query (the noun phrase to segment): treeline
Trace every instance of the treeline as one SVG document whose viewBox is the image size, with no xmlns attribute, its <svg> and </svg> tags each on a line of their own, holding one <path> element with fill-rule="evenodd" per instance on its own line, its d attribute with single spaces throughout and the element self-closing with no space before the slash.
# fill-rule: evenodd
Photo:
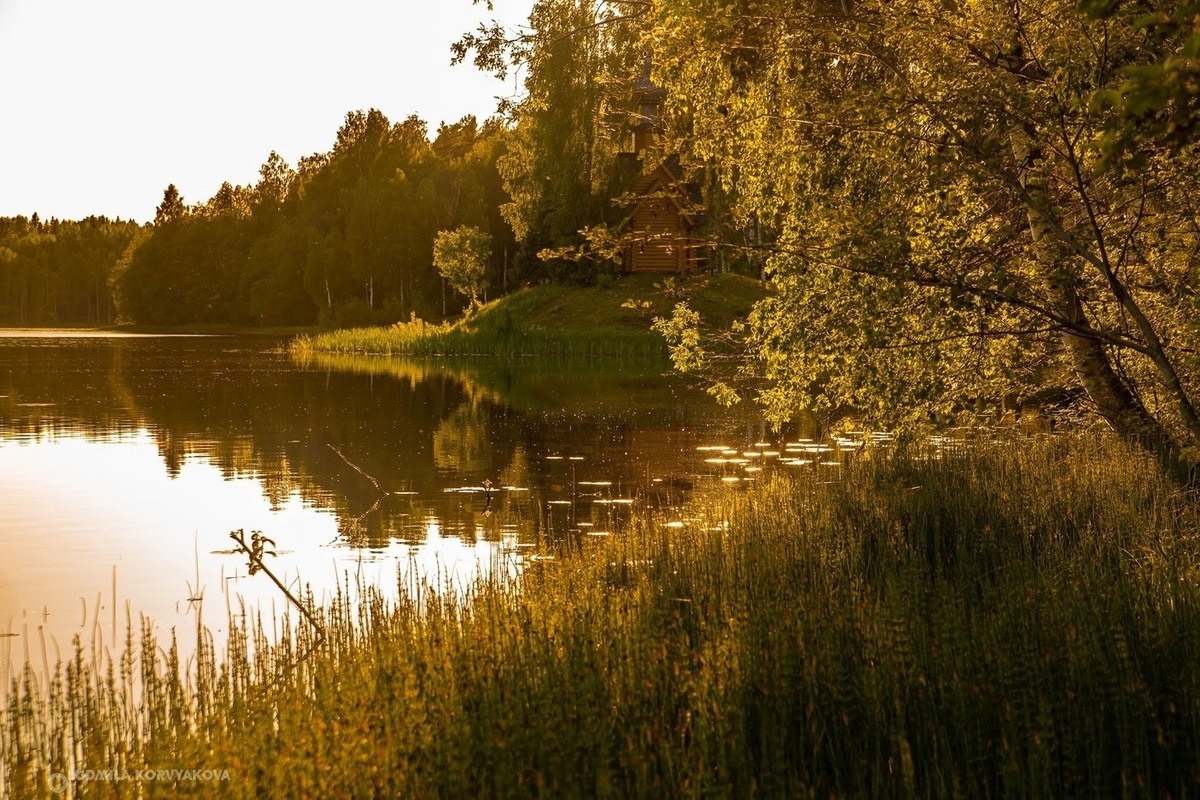
<svg viewBox="0 0 1200 800">
<path fill-rule="evenodd" d="M 634 84 L 645 77 L 646 51 L 630 27 L 606 24 L 608 11 L 560 0 L 536 4 L 534 19 L 541 42 L 527 51 L 521 100 L 504 103 L 502 119 L 479 124 L 473 116 L 431 131 L 415 116 L 393 124 L 378 110 L 349 112 L 330 151 L 305 157 L 292 167 L 273 151 L 252 186 L 226 183 L 208 200 L 188 203 L 173 184 L 165 190 L 152 226 L 123 225 L 123 239 L 94 251 L 79 269 L 27 269 L 3 298 L 3 324 L 123 322 L 157 325 L 208 323 L 285 326 L 385 324 L 417 316 L 430 321 L 457 314 L 468 302 L 441 277 L 432 257 L 437 233 L 469 225 L 489 235 L 491 244 L 483 299 L 523 283 L 555 278 L 592 282 L 599 272 L 621 268 L 617 238 L 630 211 L 628 193 L 642 165 L 621 156 L 631 150 L 631 129 L 653 122 L 632 100 Z M 42 262 L 51 256 L 43 240 L 33 235 L 25 248 Z M 705 193 L 710 209 L 722 206 L 719 183 L 709 180 Z M 469 35 L 458 46 L 462 54 L 488 45 Z M 74 297 L 86 289 L 91 307 L 81 309 Z M 61 296 L 76 305 L 50 308 Z M 710 227 L 723 217 L 709 214 Z"/>
<path fill-rule="evenodd" d="M 66 324 L 111 324 L 116 317 L 109 279 L 112 267 L 141 228 L 136 222 L 90 217 L 80 221 L 42 220 L 35 214 L 31 217 L 0 218 L 0 324 L 12 326 Z"/>
<path fill-rule="evenodd" d="M 513 235 L 498 211 L 506 197 L 496 165 L 503 152 L 505 130 L 498 122 L 479 125 L 473 116 L 442 127 L 430 139 L 426 123 L 413 116 L 395 125 L 375 109 L 348 113 L 331 152 L 305 157 L 294 169 L 274 152 L 260 170 L 259 182 L 252 186 L 223 185 L 207 202 L 188 206 L 173 185 L 167 188 L 153 225 L 115 265 L 112 282 L 120 318 L 149 325 L 224 322 L 258 325 L 361 324 L 390 322 L 411 317 L 437 318 L 458 310 L 465 301 L 446 286 L 432 263 L 433 242 L 438 231 L 468 224 L 490 233 L 493 242 L 486 287 L 493 292 L 503 289 L 511 277 L 507 268 L 514 249 Z"/>
<path fill-rule="evenodd" d="M 469 225 L 491 234 L 491 249 L 483 296 L 493 295 L 517 280 L 528 257 L 518 253 L 515 240 L 499 209 L 509 199 L 497 166 L 505 150 L 509 131 L 498 121 L 480 125 L 473 116 L 439 128 L 431 138 L 427 124 L 414 116 L 394 125 L 379 110 L 349 112 L 330 151 L 303 158 L 294 168 L 273 152 L 260 169 L 258 182 L 251 186 L 224 184 L 209 200 L 189 206 L 173 184 L 166 189 L 152 226 L 94 216 L 78 222 L 19 217 L 0 219 L 0 325 L 25 325 L 137 323 L 159 325 L 226 323 L 249 325 L 341 325 L 385 323 L 417 316 L 433 320 L 459 311 L 467 300 L 448 287 L 433 264 L 433 243 L 438 231 Z"/>
</svg>

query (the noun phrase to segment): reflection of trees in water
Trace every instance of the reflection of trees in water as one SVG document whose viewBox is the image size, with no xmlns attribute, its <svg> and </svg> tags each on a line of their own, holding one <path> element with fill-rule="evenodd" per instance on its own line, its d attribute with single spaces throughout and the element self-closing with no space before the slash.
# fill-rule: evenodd
<svg viewBox="0 0 1200 800">
<path fill-rule="evenodd" d="M 118 347 L 101 351 L 76 345 L 53 349 L 30 344 L 27 340 L 0 340 L 0 436 L 18 438 L 56 437 L 83 434 L 97 441 L 107 441 L 135 434 L 138 429 L 137 418 L 126 412 L 118 395 L 105 390 L 111 385 L 111 371 L 120 365 Z M 56 365 L 48 369 L 46 363 L 52 352 Z M 85 380 L 70 379 L 67 375 L 87 375 Z"/>
<path fill-rule="evenodd" d="M 433 436 L 433 451 L 435 463 L 439 468 L 470 476 L 485 475 L 493 465 L 490 435 L 490 416 L 484 404 L 469 401 L 461 404 L 439 424 Z"/>
<path fill-rule="evenodd" d="M 533 484 L 534 478 L 526 448 L 522 445 L 517 445 L 514 449 L 512 456 L 507 465 L 500 473 L 500 487 L 513 487 L 526 489 Z"/>
<path fill-rule="evenodd" d="M 492 500 L 490 505 L 485 498 L 485 507 L 475 511 L 475 532 L 488 541 L 530 542 L 537 539 L 541 522 L 539 512 L 541 496 L 524 444 L 516 444 L 504 467 L 496 470 L 497 478 L 493 481 Z"/>
<path fill-rule="evenodd" d="M 226 477 L 256 476 L 274 509 L 296 496 L 337 513 L 342 534 L 357 544 L 380 545 L 392 540 L 423 541 L 435 518 L 440 533 L 490 540 L 537 537 L 545 502 L 570 483 L 570 475 L 545 457 L 585 446 L 601 456 L 582 464 L 588 475 L 628 486 L 646 478 L 648 457 L 664 463 L 679 456 L 673 439 L 658 456 L 640 452 L 642 445 L 659 448 L 658 437 L 637 435 L 636 430 L 684 429 L 691 422 L 659 378 L 587 369 L 578 371 L 528 364 L 518 373 L 484 362 L 462 363 L 405 359 L 321 357 L 299 366 L 268 341 L 236 338 L 154 339 L 93 340 L 52 347 L 0 346 L 0 435 L 65 434 L 100 439 L 144 429 L 150 431 L 168 473 L 176 475 L 189 458 L 200 457 L 217 466 Z M 446 494 L 447 485 L 478 485 L 487 478 L 498 486 L 490 507 L 482 494 Z M 340 459 L 330 444 L 379 482 L 380 489 Z M 527 412 L 550 402 L 559 403 L 557 413 Z M 575 407 L 575 401 L 587 408 L 616 409 L 602 414 Z"/>
<path fill-rule="evenodd" d="M 373 376 L 386 376 L 405 383 L 412 389 L 431 380 L 448 380 L 458 383 L 463 392 L 474 402 L 484 400 L 497 404 L 505 403 L 502 395 L 481 378 L 483 374 L 477 364 L 459 359 L 442 359 L 370 356 L 332 353 L 311 353 L 293 354 L 292 359 L 299 367 L 311 370 Z"/>
</svg>

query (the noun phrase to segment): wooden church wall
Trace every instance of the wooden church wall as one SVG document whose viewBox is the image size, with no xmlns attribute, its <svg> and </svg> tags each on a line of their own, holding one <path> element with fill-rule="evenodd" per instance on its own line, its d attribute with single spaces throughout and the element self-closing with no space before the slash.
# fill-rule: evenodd
<svg viewBox="0 0 1200 800">
<path fill-rule="evenodd" d="M 634 271 L 680 271 L 683 265 L 682 253 L 685 248 L 683 227 L 678 209 L 670 200 L 663 198 L 652 198 L 642 201 L 636 208 L 631 221 L 631 229 L 637 239 L 645 237 L 649 241 L 635 241 L 630 248 L 629 270 Z"/>
</svg>

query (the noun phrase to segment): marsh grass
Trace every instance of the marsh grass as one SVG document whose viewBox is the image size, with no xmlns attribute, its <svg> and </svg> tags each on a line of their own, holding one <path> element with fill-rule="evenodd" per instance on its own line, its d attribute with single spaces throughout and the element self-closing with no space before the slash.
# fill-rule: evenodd
<svg viewBox="0 0 1200 800">
<path fill-rule="evenodd" d="M 350 603 L 350 588 L 318 613 L 327 641 L 301 662 L 313 636 L 307 626 L 284 626 L 273 644 L 256 622 L 233 626 L 226 654 L 205 651 L 185 670 L 172 643 L 161 649 L 147 631 L 127 633 L 127 653 L 106 669 L 78 655 L 40 680 L 32 667 L 12 686 L 0 738 L 5 782 L 13 797 L 47 796 L 46 773 L 76 768 L 207 766 L 231 771 L 227 784 L 88 784 L 89 796 L 364 796 L 440 797 L 1185 796 L 1200 780 L 1200 558 L 1195 504 L 1161 479 L 1148 460 L 1108 440 L 1072 438 L 942 453 L 920 452 L 859 458 L 840 480 L 824 483 L 774 476 L 745 491 L 719 490 L 671 518 L 643 513 L 625 534 L 590 541 L 576 552 L 527 563 L 519 582 L 482 581 L 458 592 L 420 588 L 388 603 L 374 593 Z"/>
<path fill-rule="evenodd" d="M 667 349 L 664 340 L 656 333 L 629 331 L 584 331 L 528 329 L 497 330 L 450 324 L 431 324 L 418 320 L 386 327 L 347 329 L 297 337 L 289 347 L 293 354 L 303 356 L 319 353 L 428 356 L 471 356 L 484 355 L 511 358 L 525 356 L 578 358 L 591 357 L 653 358 L 665 362 Z"/>
</svg>

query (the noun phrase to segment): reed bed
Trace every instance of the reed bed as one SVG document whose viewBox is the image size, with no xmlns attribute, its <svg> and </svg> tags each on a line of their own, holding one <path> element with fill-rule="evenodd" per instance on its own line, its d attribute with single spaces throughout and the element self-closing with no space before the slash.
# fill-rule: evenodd
<svg viewBox="0 0 1200 800">
<path fill-rule="evenodd" d="M 81 783 L 83 796 L 364 797 L 936 797 L 1188 796 L 1200 782 L 1200 513 L 1144 458 L 1109 440 L 1072 437 L 966 450 L 863 455 L 833 482 L 773 476 L 746 490 L 720 490 L 670 517 L 643 513 L 625 535 L 583 541 L 527 565 L 518 581 L 481 581 L 460 591 L 416 589 L 397 601 L 340 599 L 317 610 L 326 641 L 298 663 L 314 642 L 307 626 L 285 627 L 273 645 L 255 623 L 235 625 L 226 654 L 203 649 L 195 664 L 180 666 L 173 647 L 129 631 L 126 654 L 104 669 L 79 655 L 43 677 L 32 667 L 12 686 L 0 736 L 5 787 L 15 797 L 50 796 L 47 774 L 82 769 L 201 766 L 229 771 L 226 782 Z"/>
<path fill-rule="evenodd" d="M 559 331 L 536 329 L 478 329 L 457 324 L 431 324 L 418 320 L 386 327 L 347 329 L 297 337 L 289 346 L 293 354 L 303 356 L 318 353 L 430 356 L 473 356 L 484 355 L 511 358 L 525 356 L 655 358 L 665 362 L 667 350 L 664 340 L 655 333 L 636 331 Z"/>
</svg>

